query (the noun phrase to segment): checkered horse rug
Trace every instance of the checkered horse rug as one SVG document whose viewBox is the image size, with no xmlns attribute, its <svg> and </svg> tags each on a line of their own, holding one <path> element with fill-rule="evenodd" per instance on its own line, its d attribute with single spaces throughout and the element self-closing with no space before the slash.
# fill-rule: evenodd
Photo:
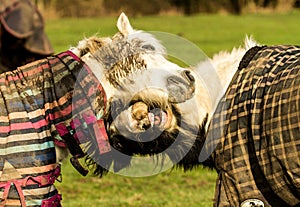
<svg viewBox="0 0 300 207">
<path fill-rule="evenodd" d="M 240 206 L 244 207 L 253 206 L 282 206 L 300 206 L 300 72 L 300 46 L 256 46 L 248 51 L 240 63 L 239 68 L 218 107 L 213 117 L 210 128 L 216 134 L 220 134 L 219 143 L 211 158 L 218 172 L 218 180 L 216 190 L 215 206 Z"/>
<path fill-rule="evenodd" d="M 1 206 L 60 206 L 61 196 L 56 189 L 53 184 L 60 174 L 60 167 L 56 161 L 55 144 L 59 145 L 68 144 L 67 136 L 74 126 L 74 110 L 87 112 L 91 109 L 91 105 L 87 102 L 88 98 L 78 99 L 78 104 L 74 98 L 74 89 L 75 83 L 80 86 L 75 90 L 85 89 L 77 92 L 79 95 L 89 97 L 93 94 L 97 94 L 96 90 L 102 87 L 95 77 L 94 80 L 91 71 L 74 54 L 69 51 L 55 56 L 40 60 L 21 67 L 14 71 L 1 74 L 0 77 L 0 198 Z M 99 106 L 105 106 L 105 95 L 98 94 L 102 98 L 98 99 Z M 75 154 L 74 149 L 68 146 L 71 154 Z M 89 123 L 94 122 L 90 118 Z M 78 118 L 77 122 L 81 122 Z M 65 142 L 61 142 L 63 138 Z"/>
</svg>

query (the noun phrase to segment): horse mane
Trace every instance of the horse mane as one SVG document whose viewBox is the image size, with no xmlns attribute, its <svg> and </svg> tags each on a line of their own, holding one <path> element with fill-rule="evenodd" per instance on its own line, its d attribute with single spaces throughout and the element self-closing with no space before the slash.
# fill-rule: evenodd
<svg viewBox="0 0 300 207">
<path fill-rule="evenodd" d="M 246 36 L 245 40 L 244 41 L 244 45 L 237 48 L 234 47 L 230 52 L 226 51 L 222 51 L 214 55 L 213 56 L 211 60 L 215 67 L 218 68 L 224 68 L 228 67 L 232 65 L 234 61 L 242 55 L 244 55 L 246 51 L 255 46 L 259 45 L 253 38 L 252 36 Z"/>
<path fill-rule="evenodd" d="M 75 47 L 71 47 L 70 49 L 76 56 L 81 57 L 89 53 L 92 54 L 93 54 L 106 44 L 112 41 L 111 40 L 111 39 L 107 37 L 98 37 L 97 35 L 93 35 L 93 36 L 86 38 L 82 39 L 84 40 L 79 41 L 78 45 Z"/>
</svg>

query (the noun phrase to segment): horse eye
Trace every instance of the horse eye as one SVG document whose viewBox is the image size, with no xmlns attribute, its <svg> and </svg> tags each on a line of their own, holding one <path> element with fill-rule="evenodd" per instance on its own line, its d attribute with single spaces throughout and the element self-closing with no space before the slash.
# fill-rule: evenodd
<svg viewBox="0 0 300 207">
<path fill-rule="evenodd" d="M 145 45 L 142 46 L 143 49 L 155 51 L 155 47 L 149 44 Z"/>
</svg>

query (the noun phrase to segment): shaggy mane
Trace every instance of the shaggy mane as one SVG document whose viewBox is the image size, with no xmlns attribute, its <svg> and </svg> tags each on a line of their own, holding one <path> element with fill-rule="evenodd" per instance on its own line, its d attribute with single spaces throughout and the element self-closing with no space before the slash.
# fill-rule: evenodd
<svg viewBox="0 0 300 207">
<path fill-rule="evenodd" d="M 111 39 L 107 37 L 99 37 L 95 35 L 88 38 L 85 38 L 78 43 L 77 47 L 71 47 L 70 49 L 76 56 L 81 57 L 89 53 L 93 54 L 97 51 L 102 47 L 108 43 L 111 42 Z"/>
<path fill-rule="evenodd" d="M 234 47 L 231 52 L 226 51 L 222 51 L 214 55 L 213 56 L 211 60 L 216 67 L 217 68 L 224 68 L 232 65 L 236 60 L 237 59 L 239 59 L 241 55 L 244 55 L 246 51 L 255 46 L 256 46 L 260 45 L 254 40 L 252 36 L 246 36 L 245 40 L 244 41 L 244 45 L 237 48 Z"/>
</svg>

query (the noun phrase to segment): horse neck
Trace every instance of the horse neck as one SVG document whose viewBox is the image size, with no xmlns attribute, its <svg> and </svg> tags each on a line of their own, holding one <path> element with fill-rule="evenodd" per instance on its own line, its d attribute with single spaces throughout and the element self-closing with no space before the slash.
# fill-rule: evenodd
<svg viewBox="0 0 300 207">
<path fill-rule="evenodd" d="M 230 52 L 221 52 L 215 55 L 210 59 L 203 62 L 198 65 L 197 71 L 201 71 L 199 75 L 202 79 L 198 87 L 199 94 L 197 96 L 199 104 L 200 102 L 199 110 L 200 122 L 208 113 L 208 124 L 220 100 L 224 95 L 232 79 L 238 68 L 240 62 L 248 49 L 242 48 L 237 48 L 239 49 L 234 49 Z"/>
</svg>

